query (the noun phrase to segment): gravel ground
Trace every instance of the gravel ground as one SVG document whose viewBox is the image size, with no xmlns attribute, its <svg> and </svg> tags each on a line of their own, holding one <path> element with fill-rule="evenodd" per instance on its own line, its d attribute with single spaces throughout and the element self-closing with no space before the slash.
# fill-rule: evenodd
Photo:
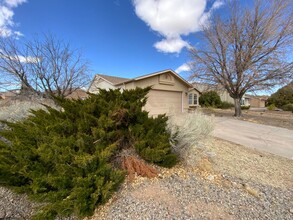
<svg viewBox="0 0 293 220">
<path fill-rule="evenodd" d="M 160 173 L 159 178 L 149 179 L 137 177 L 134 182 L 126 181 L 112 199 L 106 204 L 98 208 L 93 217 L 85 220 L 116 219 L 293 219 L 293 161 L 266 153 L 260 152 L 222 140 L 214 139 L 207 146 L 214 156 L 210 159 L 204 158 L 193 168 L 181 164 L 171 169 L 157 168 Z M 0 219 L 29 219 L 37 205 L 29 201 L 25 195 L 17 195 L 6 188 L 0 186 Z M 0 106 L 0 118 L 16 115 L 19 119 L 24 116 L 23 106 L 30 108 L 33 104 L 25 102 L 10 108 Z"/>
<path fill-rule="evenodd" d="M 22 194 L 18 195 L 14 193 L 10 190 L 6 188 L 2 187 L 0 187 L 0 219 L 29 219 L 33 212 L 33 209 L 38 206 L 37 205 L 36 203 L 33 203 L 29 201 L 26 195 Z"/>
<path fill-rule="evenodd" d="M 249 185 L 259 191 L 259 196 L 257 197 L 248 193 L 242 185 L 242 181 L 231 177 L 225 177 L 226 181 L 234 182 L 235 186 L 227 187 L 223 187 L 199 177 L 192 172 L 188 172 L 183 177 L 175 173 L 170 176 L 160 180 L 150 181 L 145 181 L 141 184 L 131 187 L 110 207 L 105 219 L 292 219 L 292 214 L 290 210 L 292 206 L 293 191 L 289 190 L 277 190 L 273 188 L 250 182 Z"/>
<path fill-rule="evenodd" d="M 196 219 L 293 219 L 293 161 L 266 153 L 261 152 L 225 141 L 218 139 L 214 139 L 210 144 L 209 148 L 212 148 L 215 155 L 211 161 L 212 169 L 209 168 L 209 164 L 199 165 L 193 168 L 180 165 L 169 170 L 160 168 L 161 175 L 157 178 L 151 180 L 139 177 L 133 182 L 124 184 L 122 188 L 110 202 L 97 210 L 91 220 L 106 219 Z"/>
</svg>

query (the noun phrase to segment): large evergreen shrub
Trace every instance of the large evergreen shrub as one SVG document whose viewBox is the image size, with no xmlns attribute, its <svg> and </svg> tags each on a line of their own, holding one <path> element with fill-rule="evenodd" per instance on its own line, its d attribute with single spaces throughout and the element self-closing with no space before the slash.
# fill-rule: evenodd
<svg viewBox="0 0 293 220">
<path fill-rule="evenodd" d="M 283 106 L 282 105 L 282 110 L 287 111 L 291 111 L 293 114 L 293 103 L 289 103 L 291 104 L 287 104 Z"/>
<path fill-rule="evenodd" d="M 18 191 L 27 193 L 33 198 L 46 204 L 33 218 L 37 219 L 53 219 L 57 216 L 67 216 L 73 213 L 79 217 L 91 215 L 97 205 L 105 203 L 111 196 L 124 179 L 125 173 L 119 167 L 115 167 L 113 161 L 123 148 L 134 147 L 139 155 L 146 160 L 167 167 L 173 166 L 178 159 L 171 151 L 169 140 L 169 134 L 166 130 L 166 117 L 149 118 L 148 113 L 142 110 L 146 102 L 146 95 L 150 88 L 138 89 L 121 92 L 118 90 L 100 91 L 99 95 L 91 95 L 87 100 L 68 100 L 55 98 L 56 102 L 62 107 L 62 112 L 47 106 L 47 111 L 43 110 L 32 111 L 32 116 L 21 122 L 13 123 L 5 122 L 10 129 L 1 131 L 0 135 L 7 139 L 10 143 L 0 141 L 0 184 L 11 187 Z"/>
<path fill-rule="evenodd" d="M 267 106 L 274 104 L 276 107 L 281 108 L 282 108 L 282 106 L 289 104 L 293 104 L 293 80 L 292 82 L 285 86 L 279 89 L 276 93 L 272 94 L 268 100 L 267 101 Z"/>
<path fill-rule="evenodd" d="M 216 91 L 210 91 L 203 93 L 199 98 L 199 102 L 201 106 L 206 107 L 214 107 L 216 108 L 221 106 L 221 101 L 220 97 L 217 93 Z"/>
</svg>

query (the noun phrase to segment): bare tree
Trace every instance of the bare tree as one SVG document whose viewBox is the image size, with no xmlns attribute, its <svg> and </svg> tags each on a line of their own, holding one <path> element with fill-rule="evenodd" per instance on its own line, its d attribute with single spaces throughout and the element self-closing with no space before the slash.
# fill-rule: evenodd
<svg viewBox="0 0 293 220">
<path fill-rule="evenodd" d="M 239 7 L 239 1 L 231 1 L 228 8 L 228 12 L 220 16 L 215 15 L 209 25 L 204 27 L 200 35 L 203 43 L 189 50 L 192 60 L 191 65 L 193 72 L 191 78 L 200 82 L 215 85 L 220 85 L 227 90 L 230 96 L 234 99 L 235 105 L 235 116 L 241 116 L 241 99 L 246 92 L 265 90 L 273 88 L 277 85 L 285 83 L 292 75 L 293 64 L 289 59 L 288 54 L 292 53 L 292 31 L 293 27 L 292 1 L 270 0 L 255 0 L 252 8 Z"/>
<path fill-rule="evenodd" d="M 68 95 L 77 89 L 86 86 L 89 81 L 88 72 L 89 71 L 88 62 L 82 58 L 80 51 L 71 49 L 70 45 L 62 41 L 57 39 L 52 35 L 43 35 L 45 36 L 34 38 L 33 40 L 22 43 L 19 41 L 11 38 L 1 39 L 0 42 L 0 66 L 1 76 L 0 83 L 4 84 L 17 82 L 23 90 L 35 93 L 43 93 L 49 95 L 54 95 L 64 97 Z"/>
</svg>

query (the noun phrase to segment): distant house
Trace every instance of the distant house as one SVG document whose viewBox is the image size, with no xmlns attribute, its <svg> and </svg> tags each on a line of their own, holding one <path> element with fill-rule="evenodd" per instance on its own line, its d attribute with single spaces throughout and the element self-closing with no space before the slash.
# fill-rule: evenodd
<svg viewBox="0 0 293 220">
<path fill-rule="evenodd" d="M 151 115 L 165 114 L 170 115 L 178 113 L 187 112 L 190 105 L 193 106 L 198 106 L 198 101 L 199 93 L 196 89 L 192 89 L 192 85 L 172 70 L 164 70 L 162 71 L 156 72 L 149 74 L 130 79 L 113 76 L 99 74 L 95 75 L 95 76 L 87 92 L 94 93 L 98 93 L 99 89 L 116 89 L 118 88 L 122 90 L 129 89 L 133 89 L 137 87 L 144 88 L 150 86 L 152 87 L 148 95 L 147 103 L 146 104 L 145 109 Z"/>
<path fill-rule="evenodd" d="M 250 99 L 249 100 L 250 107 L 260 108 L 264 108 L 267 100 L 268 98 L 268 96 L 260 96 L 246 95 L 246 98 Z"/>
<path fill-rule="evenodd" d="M 192 85 L 202 93 L 210 91 L 216 91 L 218 95 L 219 95 L 222 102 L 226 102 L 234 104 L 234 99 L 230 97 L 229 93 L 223 88 L 220 86 L 212 86 L 207 84 L 199 83 L 192 83 Z"/>
<path fill-rule="evenodd" d="M 197 89 L 198 89 L 199 92 L 202 93 L 209 91 L 216 91 L 218 95 L 219 95 L 222 102 L 227 102 L 233 104 L 234 104 L 234 100 L 225 89 L 221 86 L 212 86 L 207 84 L 197 83 L 192 83 L 193 87 Z M 250 105 L 250 101 L 249 103 L 250 98 L 245 94 L 242 98 L 241 103 L 241 105 L 248 106 Z"/>
<path fill-rule="evenodd" d="M 89 96 L 88 95 L 86 91 L 81 89 L 77 89 L 71 92 L 67 95 L 64 97 L 70 99 L 76 99 L 74 100 L 80 99 L 84 100 L 85 99 Z"/>
</svg>

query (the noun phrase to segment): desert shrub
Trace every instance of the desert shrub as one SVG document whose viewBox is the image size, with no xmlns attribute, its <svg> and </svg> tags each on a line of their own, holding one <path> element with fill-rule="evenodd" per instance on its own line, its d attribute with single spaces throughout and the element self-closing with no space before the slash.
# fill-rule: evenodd
<svg viewBox="0 0 293 220">
<path fill-rule="evenodd" d="M 17 123 L 3 122 L 10 128 L 0 132 L 0 136 L 4 137 L 9 142 L 0 140 L 0 184 L 11 187 L 20 192 L 27 192 L 33 199 L 46 203 L 34 217 L 36 219 L 53 219 L 57 216 L 68 216 L 73 214 L 81 218 L 92 214 L 97 205 L 105 203 L 119 186 L 125 177 L 125 172 L 119 167 L 114 165 L 114 161 L 122 150 L 133 146 L 141 157 L 158 165 L 171 166 L 177 162 L 177 156 L 171 152 L 171 147 L 168 141 L 170 136 L 166 129 L 167 117 L 149 118 L 148 113 L 141 110 L 146 102 L 146 95 L 150 88 L 120 92 L 120 90 L 100 91 L 99 95 L 92 95 L 86 100 L 68 100 L 55 98 L 55 102 L 63 109 L 60 111 L 47 106 L 45 110 L 32 110 L 31 115 L 26 119 Z"/>
<path fill-rule="evenodd" d="M 210 116 L 205 115 L 199 112 L 185 114 L 169 117 L 168 124 L 168 129 L 171 134 L 171 141 L 173 150 L 177 153 L 184 162 L 189 165 L 193 165 L 197 159 L 199 152 L 205 152 L 205 144 L 209 138 L 212 131 L 214 127 L 214 118 Z"/>
<path fill-rule="evenodd" d="M 222 102 L 221 103 L 219 107 L 219 108 L 224 109 L 229 109 L 235 106 L 234 105 L 234 104 L 224 101 Z"/>
<path fill-rule="evenodd" d="M 275 104 L 270 104 L 267 108 L 268 110 L 273 111 L 277 108 L 276 107 Z"/>
<path fill-rule="evenodd" d="M 293 112 L 293 103 L 289 103 L 291 104 L 287 104 L 283 106 L 282 105 L 282 110 L 286 111 L 290 111 Z"/>
<path fill-rule="evenodd" d="M 216 93 L 218 92 L 213 91 L 209 91 L 204 93 L 199 97 L 199 102 L 201 106 L 206 107 L 217 107 L 221 106 L 221 101 L 220 96 Z"/>
<path fill-rule="evenodd" d="M 250 105 L 246 106 L 245 105 L 241 106 L 241 109 L 244 110 L 249 110 L 250 109 Z"/>
</svg>

